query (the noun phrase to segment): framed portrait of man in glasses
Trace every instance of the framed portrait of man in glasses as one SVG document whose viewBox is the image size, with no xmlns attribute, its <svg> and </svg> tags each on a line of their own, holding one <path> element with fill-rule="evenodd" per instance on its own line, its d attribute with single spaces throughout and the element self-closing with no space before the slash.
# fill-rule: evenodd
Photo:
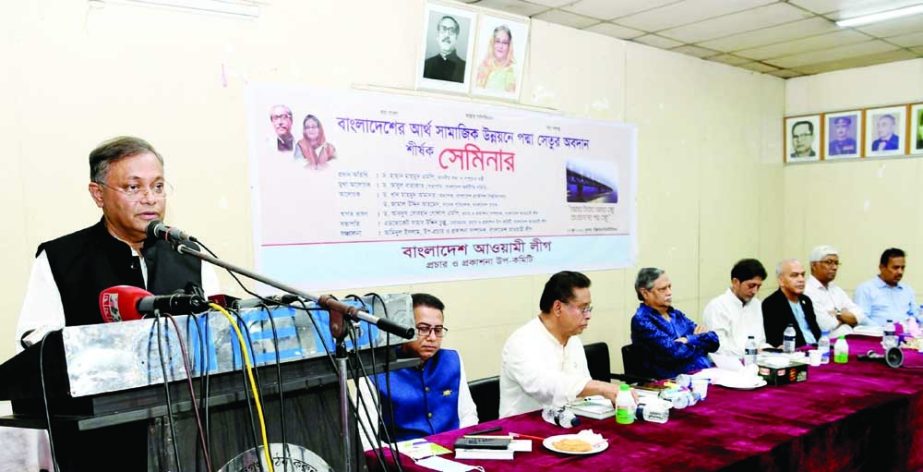
<svg viewBox="0 0 923 472">
<path fill-rule="evenodd" d="M 425 10 L 425 31 L 421 47 L 422 57 L 418 58 L 417 87 L 450 92 L 467 93 L 469 86 L 469 69 L 471 65 L 476 18 L 475 13 L 436 4 L 428 4 Z"/>
<path fill-rule="evenodd" d="M 815 161 L 820 159 L 823 151 L 820 140 L 822 133 L 820 115 L 785 117 L 785 161 L 789 163 Z"/>
</svg>

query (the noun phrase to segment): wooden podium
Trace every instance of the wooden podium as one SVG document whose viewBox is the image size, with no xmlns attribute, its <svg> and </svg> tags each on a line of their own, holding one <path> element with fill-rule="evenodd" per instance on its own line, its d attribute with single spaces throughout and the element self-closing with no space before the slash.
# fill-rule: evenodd
<svg viewBox="0 0 923 472">
<path fill-rule="evenodd" d="M 153 319 L 130 322 L 72 327 L 49 334 L 43 346 L 37 343 L 0 366 L 0 400 L 12 400 L 13 416 L 0 418 L 0 426 L 46 429 L 40 358 L 44 365 L 44 377 L 57 460 L 63 471 L 111 470 L 150 471 L 177 470 L 172 441 L 178 446 L 182 471 L 205 470 L 188 386 L 174 332 L 162 331 L 163 346 L 158 352 Z M 339 392 L 334 362 L 320 348 L 329 341 L 301 311 L 293 311 L 292 316 L 275 319 L 279 351 L 286 357 L 276 366 L 272 340 L 267 341 L 258 315 L 250 317 L 254 324 L 247 323 L 253 346 L 251 354 L 259 366 L 253 369 L 259 384 L 270 445 L 283 443 L 282 416 L 285 420 L 284 442 L 317 455 L 335 471 L 344 470 L 344 443 L 339 416 Z M 229 464 L 235 457 L 262 445 L 254 408 L 251 422 L 249 390 L 240 367 L 240 354 L 222 333 L 231 325 L 208 313 L 198 320 L 176 317 L 183 332 L 194 368 L 191 376 L 201 412 L 206 398 L 203 394 L 207 376 L 207 429 L 213 469 L 260 471 L 259 464 Z M 381 345 L 387 334 L 360 325 L 359 347 L 350 351 L 350 365 L 360 358 L 368 372 L 410 367 L 414 360 L 395 360 L 394 350 Z M 355 470 L 366 469 L 354 415 L 349 425 Z M 316 470 L 297 451 L 292 450 L 288 462 L 288 470 Z M 163 374 L 166 368 L 176 437 L 171 436 Z M 398 309 L 389 309 L 402 322 L 413 310 L 401 300 Z M 201 319 L 212 319 L 204 342 L 196 342 L 196 332 L 202 333 Z M 285 469 L 273 446 L 273 459 L 277 472 Z M 362 346 L 363 329 L 371 342 Z M 284 405 L 280 405 L 279 390 L 284 395 Z M 158 354 L 164 351 L 165 367 Z M 401 341 L 391 336 L 392 346 Z"/>
</svg>

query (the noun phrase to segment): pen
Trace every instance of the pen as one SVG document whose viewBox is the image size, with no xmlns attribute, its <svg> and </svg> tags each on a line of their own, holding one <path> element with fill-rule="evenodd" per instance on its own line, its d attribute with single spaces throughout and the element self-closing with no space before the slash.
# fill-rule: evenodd
<svg viewBox="0 0 923 472">
<path fill-rule="evenodd" d="M 474 431 L 464 435 L 466 437 L 481 435 L 488 433 L 496 432 L 501 430 L 501 427 L 497 426 L 495 427 L 494 427 L 482 430 Z"/>
</svg>

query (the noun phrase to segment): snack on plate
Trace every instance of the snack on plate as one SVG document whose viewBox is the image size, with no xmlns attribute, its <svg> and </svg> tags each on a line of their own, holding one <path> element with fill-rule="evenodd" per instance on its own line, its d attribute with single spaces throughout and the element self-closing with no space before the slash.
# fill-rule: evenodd
<svg viewBox="0 0 923 472">
<path fill-rule="evenodd" d="M 923 348 L 923 338 L 905 338 L 902 347 L 919 351 L 922 346 Z"/>
<path fill-rule="evenodd" d="M 563 439 L 553 442 L 554 447 L 562 451 L 573 452 L 589 452 L 593 449 L 590 443 L 580 439 L 571 438 L 567 439 Z"/>
</svg>

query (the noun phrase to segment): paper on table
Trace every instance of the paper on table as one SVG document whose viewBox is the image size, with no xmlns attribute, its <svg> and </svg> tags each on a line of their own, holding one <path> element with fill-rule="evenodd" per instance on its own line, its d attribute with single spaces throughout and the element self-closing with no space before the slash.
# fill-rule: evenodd
<svg viewBox="0 0 923 472">
<path fill-rule="evenodd" d="M 398 451 L 410 457 L 415 460 L 431 456 L 445 454 L 452 452 L 452 451 L 438 444 L 429 442 L 422 438 L 420 439 L 416 439 L 404 441 L 397 443 L 397 447 Z"/>
<path fill-rule="evenodd" d="M 432 456 L 415 462 L 415 464 L 431 470 L 435 470 L 443 472 L 465 472 L 473 470 L 484 472 L 484 468 L 477 466 L 471 466 L 453 461 L 437 456 Z"/>
</svg>

